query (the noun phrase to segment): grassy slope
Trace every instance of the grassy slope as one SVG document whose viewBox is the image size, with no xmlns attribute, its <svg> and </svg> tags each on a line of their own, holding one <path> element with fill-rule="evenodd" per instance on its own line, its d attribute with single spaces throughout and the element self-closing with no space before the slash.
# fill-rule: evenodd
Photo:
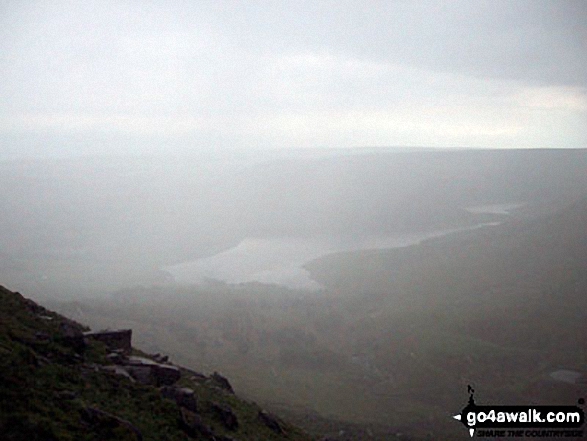
<svg viewBox="0 0 587 441">
<path fill-rule="evenodd" d="M 191 440 L 180 428 L 178 406 L 163 398 L 157 388 L 133 383 L 124 378 L 95 369 L 95 365 L 107 364 L 105 347 L 93 342 L 83 351 L 76 351 L 64 338 L 61 330 L 63 322 L 78 330 L 84 330 L 82 326 L 42 307 L 0 286 L 0 433 L 3 440 L 132 440 L 136 438 L 130 429 L 116 425 L 87 423 L 83 417 L 85 409 L 92 407 L 126 420 L 139 429 L 145 440 Z M 218 435 L 226 435 L 241 440 L 280 439 L 305 440 L 311 439 L 295 427 L 282 423 L 287 435 L 277 435 L 256 418 L 260 408 L 213 386 L 209 380 L 190 379 L 190 372 L 184 370 L 180 384 L 195 390 L 202 419 Z M 215 418 L 211 402 L 228 405 L 236 415 L 240 424 L 237 430 L 228 431 Z M 203 435 L 198 439 L 213 439 Z"/>
<path fill-rule="evenodd" d="M 372 294 L 371 308 L 379 312 L 373 317 L 360 319 L 360 340 L 375 352 L 378 363 L 391 374 L 406 373 L 401 385 L 435 385 L 445 391 L 452 385 L 474 382 L 498 399 L 532 402 L 576 399 L 577 388 L 558 386 L 556 393 L 545 379 L 549 371 L 561 366 L 587 371 L 587 355 L 585 348 L 587 297 L 587 232 L 587 200 L 580 200 L 572 206 L 552 216 L 529 223 L 509 225 L 470 239 L 436 242 L 410 249 L 334 256 L 335 262 L 324 259 L 312 267 L 315 276 L 341 290 L 360 288 Z M 339 274 L 347 274 L 344 283 L 326 270 L 334 266 Z M 440 394 L 431 394 L 429 401 L 441 399 Z M 538 393 L 537 383 L 544 385 L 544 393 Z M 447 395 L 445 405 L 451 401 Z"/>
</svg>

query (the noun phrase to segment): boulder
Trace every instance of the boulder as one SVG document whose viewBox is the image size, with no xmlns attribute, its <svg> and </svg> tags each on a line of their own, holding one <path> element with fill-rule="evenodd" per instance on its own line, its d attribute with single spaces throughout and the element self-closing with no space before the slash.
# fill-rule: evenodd
<svg viewBox="0 0 587 441">
<path fill-rule="evenodd" d="M 284 434 L 285 432 L 281 424 L 276 417 L 266 411 L 262 410 L 258 414 L 258 419 L 266 426 L 271 430 L 277 434 Z"/>
<path fill-rule="evenodd" d="M 78 397 L 78 393 L 74 391 L 64 390 L 60 391 L 53 392 L 53 396 L 60 400 L 72 400 Z"/>
<path fill-rule="evenodd" d="M 110 352 L 106 357 L 107 360 L 112 363 L 120 365 L 125 363 L 127 359 L 125 355 L 119 352 Z"/>
<path fill-rule="evenodd" d="M 135 380 L 126 369 L 120 366 L 114 365 L 112 366 L 105 366 L 101 368 L 104 372 L 109 372 L 115 375 L 121 376 L 128 379 L 129 381 L 134 382 L 135 382 Z"/>
<path fill-rule="evenodd" d="M 227 378 L 226 378 L 217 372 L 214 372 L 210 377 L 213 382 L 220 388 L 234 395 L 234 391 L 232 387 Z"/>
<path fill-rule="evenodd" d="M 131 437 L 137 441 L 142 441 L 143 437 L 138 428 L 128 421 L 117 416 L 93 407 L 85 407 L 82 411 L 82 418 L 87 424 L 91 425 L 92 431 L 99 435 L 101 439 L 119 439 L 123 437 L 126 439 L 131 439 Z"/>
<path fill-rule="evenodd" d="M 155 361 L 142 357 L 130 356 L 132 357 L 128 357 L 126 370 L 138 381 L 143 384 L 159 386 L 169 386 L 175 384 L 181 377 L 180 369 L 175 366 L 156 363 Z"/>
<path fill-rule="evenodd" d="M 155 369 L 156 385 L 159 386 L 173 385 L 181 378 L 181 374 L 180 369 L 175 366 L 158 364 Z"/>
<path fill-rule="evenodd" d="M 198 412 L 197 401 L 193 390 L 189 388 L 182 388 L 165 386 L 161 389 L 161 393 L 163 397 L 175 401 L 177 405 L 184 408 L 196 413 Z"/>
<path fill-rule="evenodd" d="M 45 342 L 49 341 L 51 337 L 50 336 L 48 333 L 38 331 L 40 332 L 35 332 L 35 338 L 36 340 Z"/>
<path fill-rule="evenodd" d="M 120 350 L 126 353 L 130 353 L 131 349 L 132 331 L 130 328 L 125 330 L 109 330 L 93 332 L 94 331 L 86 332 L 83 334 L 86 339 L 90 339 L 102 342 L 112 351 L 116 350 Z"/>
<path fill-rule="evenodd" d="M 205 439 L 213 439 L 214 435 L 212 429 L 204 423 L 201 417 L 195 413 L 188 410 L 184 408 L 180 407 L 180 426 L 185 433 L 192 438 L 202 439 L 202 437 Z"/>
<path fill-rule="evenodd" d="M 232 431 L 236 430 L 239 426 L 238 420 L 231 408 L 227 405 L 216 403 L 211 403 L 211 409 L 214 414 L 216 419 L 227 429 Z"/>
<path fill-rule="evenodd" d="M 59 338 L 63 344 L 72 348 L 77 352 L 82 352 L 86 347 L 86 343 L 84 339 L 84 335 L 80 329 L 76 326 L 66 321 L 60 323 L 59 332 Z"/>
<path fill-rule="evenodd" d="M 145 385 L 154 385 L 156 384 L 153 373 L 153 369 L 148 366 L 127 366 L 126 369 L 132 377 L 134 379 L 138 382 Z"/>
<path fill-rule="evenodd" d="M 169 362 L 169 357 L 165 355 L 165 356 L 162 355 L 158 353 L 156 355 L 155 353 L 152 357 L 156 362 L 161 363 L 165 363 Z"/>
</svg>

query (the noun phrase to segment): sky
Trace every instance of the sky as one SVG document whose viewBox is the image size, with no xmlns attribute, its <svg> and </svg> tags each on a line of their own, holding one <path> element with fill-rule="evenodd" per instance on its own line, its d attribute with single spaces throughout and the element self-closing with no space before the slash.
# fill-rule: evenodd
<svg viewBox="0 0 587 441">
<path fill-rule="evenodd" d="M 332 148 L 393 146 L 507 148 L 587 148 L 587 2 L 583 0 L 328 1 L 118 0 L 52 1 L 0 0 L 0 155 L 29 155 L 174 151 L 198 149 Z"/>
</svg>

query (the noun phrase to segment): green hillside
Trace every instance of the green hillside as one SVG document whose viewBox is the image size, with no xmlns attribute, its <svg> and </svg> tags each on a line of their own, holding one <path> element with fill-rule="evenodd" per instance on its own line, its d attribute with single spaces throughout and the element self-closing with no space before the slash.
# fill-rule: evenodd
<svg viewBox="0 0 587 441">
<path fill-rule="evenodd" d="M 576 401 L 585 385 L 554 384 L 548 376 L 553 371 L 562 367 L 587 373 L 587 352 L 585 344 L 587 327 L 587 199 L 581 199 L 551 215 L 523 221 L 516 220 L 474 235 L 456 235 L 405 249 L 340 254 L 326 257 L 307 266 L 316 279 L 342 294 L 360 290 L 366 293 L 353 326 L 354 333 L 345 335 L 360 352 L 370 355 L 383 374 L 394 378 L 397 386 L 388 389 L 416 396 L 416 391 L 423 390 L 417 400 L 440 410 L 452 406 L 457 399 L 453 391 L 475 382 L 490 397 L 501 401 L 543 403 Z"/>
<path fill-rule="evenodd" d="M 218 374 L 207 376 L 173 365 L 160 356 L 149 356 L 135 349 L 127 351 L 112 348 L 84 333 L 87 328 L 41 306 L 19 294 L 0 286 L 0 439 L 5 440 L 49 441 L 84 440 L 216 440 L 310 440 L 309 436 L 255 405 L 237 397 L 226 379 Z M 140 365 L 132 366 L 131 361 L 141 360 Z M 145 372 L 157 376 L 144 377 Z"/>
</svg>

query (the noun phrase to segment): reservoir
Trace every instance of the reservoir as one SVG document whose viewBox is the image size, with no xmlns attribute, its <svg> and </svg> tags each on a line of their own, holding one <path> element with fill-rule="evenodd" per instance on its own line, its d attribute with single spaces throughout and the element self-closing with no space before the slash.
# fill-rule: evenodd
<svg viewBox="0 0 587 441">
<path fill-rule="evenodd" d="M 344 237 L 293 237 L 261 238 L 247 237 L 236 246 L 212 256 L 161 268 L 172 275 L 177 284 L 200 284 L 210 280 L 221 281 L 232 284 L 251 282 L 282 285 L 293 289 L 320 290 L 322 286 L 310 278 L 307 270 L 303 268 L 304 264 L 319 257 L 332 253 L 354 251 L 369 249 L 388 249 L 405 247 L 418 244 L 425 240 L 444 236 L 456 232 L 473 230 L 498 225 L 502 222 L 487 222 L 468 227 L 431 231 L 426 233 L 389 235 L 358 238 Z"/>
</svg>

